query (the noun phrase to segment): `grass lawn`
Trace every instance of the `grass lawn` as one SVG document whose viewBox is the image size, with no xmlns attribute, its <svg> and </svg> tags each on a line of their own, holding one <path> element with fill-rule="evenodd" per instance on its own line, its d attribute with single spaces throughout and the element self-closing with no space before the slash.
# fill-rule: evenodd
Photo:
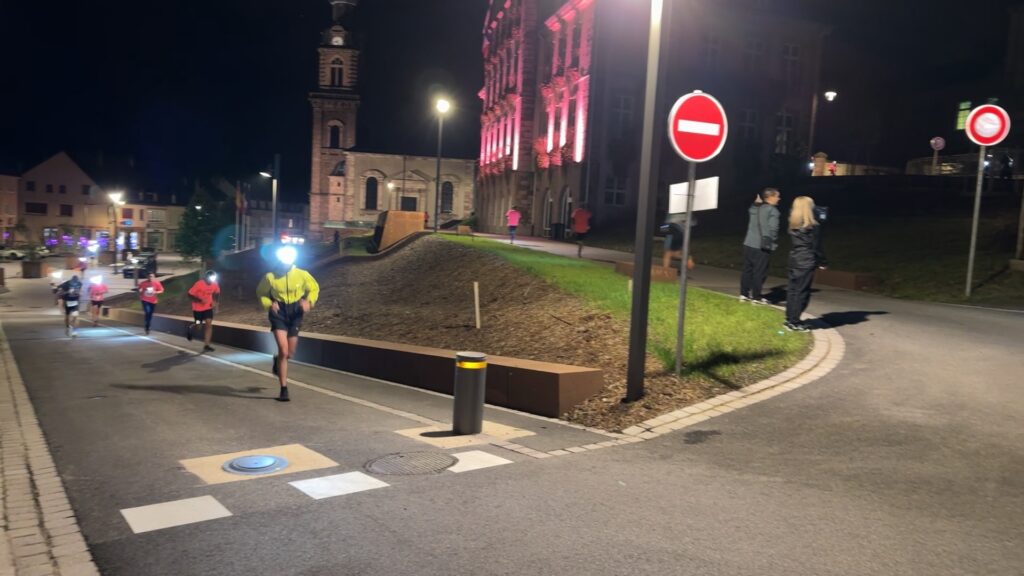
<svg viewBox="0 0 1024 576">
<path fill-rule="evenodd" d="M 891 297 L 992 306 L 1024 307 L 1024 274 L 1009 272 L 1008 261 L 1012 255 L 1016 231 L 1016 217 L 1012 217 L 986 218 L 980 221 L 974 278 L 975 286 L 971 299 L 964 298 L 970 231 L 970 218 L 938 216 L 883 220 L 878 219 L 847 221 L 835 220 L 824 225 L 824 241 L 831 268 L 844 271 L 874 273 L 882 282 L 874 291 Z M 729 233 L 704 231 L 698 225 L 693 232 L 693 255 L 698 264 L 737 269 L 742 265 L 742 241 L 745 228 L 740 227 Z M 632 252 L 633 237 L 620 231 L 592 237 L 592 245 Z M 789 244 L 788 235 L 782 234 L 779 249 L 772 258 L 771 274 L 784 277 Z M 655 243 L 655 253 L 660 256 L 661 240 Z"/>
<path fill-rule="evenodd" d="M 794 364 L 808 352 L 811 342 L 810 334 L 782 331 L 782 312 L 770 308 L 743 304 L 728 296 L 692 287 L 688 291 L 684 374 L 691 376 L 703 376 L 733 388 L 741 387 L 781 371 Z M 626 277 L 616 274 L 610 266 L 585 260 L 561 257 L 485 239 L 443 235 L 446 240 L 499 255 L 511 263 L 590 303 L 597 309 L 609 312 L 628 324 L 631 301 Z M 668 371 L 673 370 L 678 300 L 678 284 L 654 283 L 651 290 L 648 344 L 650 352 L 660 360 Z"/>
</svg>

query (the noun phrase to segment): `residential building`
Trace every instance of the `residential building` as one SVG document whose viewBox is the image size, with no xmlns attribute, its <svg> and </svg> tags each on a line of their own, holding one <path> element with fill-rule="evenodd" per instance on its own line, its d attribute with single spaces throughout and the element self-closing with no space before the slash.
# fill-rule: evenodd
<svg viewBox="0 0 1024 576">
<path fill-rule="evenodd" d="M 18 193 L 19 179 L 17 176 L 5 175 L 0 175 L 0 227 L 2 234 L 0 244 L 6 244 L 14 240 L 11 234 L 13 228 L 16 226 L 18 217 Z"/>
<path fill-rule="evenodd" d="M 358 91 L 360 52 L 353 40 L 348 19 L 358 0 L 330 0 L 334 24 L 323 33 L 320 47 L 317 89 L 310 94 L 313 120 L 309 228 L 310 239 L 325 241 L 333 237 L 334 230 L 352 225 L 372 225 L 380 213 L 387 210 L 423 211 L 427 213 L 428 224 L 433 224 L 436 198 L 439 189 L 441 221 L 468 217 L 473 210 L 476 162 L 468 159 L 442 158 L 439 179 L 435 157 L 373 153 L 357 149 L 356 127 L 361 96 Z"/>
</svg>

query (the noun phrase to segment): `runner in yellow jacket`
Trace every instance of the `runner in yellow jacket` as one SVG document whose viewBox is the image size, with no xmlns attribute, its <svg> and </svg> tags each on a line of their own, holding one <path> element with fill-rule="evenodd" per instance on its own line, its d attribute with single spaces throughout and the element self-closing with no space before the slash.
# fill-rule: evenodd
<svg viewBox="0 0 1024 576">
<path fill-rule="evenodd" d="M 268 311 L 271 329 L 278 347 L 278 354 L 274 357 L 273 372 L 279 377 L 280 391 L 277 401 L 288 402 L 287 375 L 288 359 L 294 356 L 297 346 L 299 333 L 304 315 L 315 305 L 319 296 L 319 286 L 312 275 L 294 265 L 297 254 L 294 248 L 287 246 L 277 250 L 278 263 L 274 270 L 265 274 L 257 288 L 257 294 L 264 309 Z"/>
</svg>

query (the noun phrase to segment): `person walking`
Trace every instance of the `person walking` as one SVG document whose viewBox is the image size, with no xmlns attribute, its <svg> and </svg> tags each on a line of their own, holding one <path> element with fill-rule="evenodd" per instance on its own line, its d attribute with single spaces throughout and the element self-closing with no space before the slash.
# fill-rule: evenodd
<svg viewBox="0 0 1024 576">
<path fill-rule="evenodd" d="M 144 312 L 144 322 L 145 334 L 149 335 L 153 316 L 158 302 L 158 295 L 164 293 L 164 288 L 161 283 L 157 280 L 155 274 L 151 272 L 147 274 L 147 279 L 140 283 L 138 288 L 141 302 Z"/>
<path fill-rule="evenodd" d="M 782 197 L 779 191 L 773 188 L 765 188 L 748 209 L 748 227 L 743 246 L 743 266 L 740 285 L 740 301 L 750 300 L 759 304 L 768 304 L 767 300 L 762 297 L 763 286 L 768 274 L 771 255 L 777 247 L 780 217 L 777 206 Z"/>
<path fill-rule="evenodd" d="M 65 315 L 65 321 L 66 335 L 72 338 L 77 337 L 77 324 L 80 311 L 80 297 L 82 289 L 82 284 L 77 275 L 73 275 L 69 280 L 59 285 L 56 290 L 57 298 L 57 305 L 63 304 Z"/>
<path fill-rule="evenodd" d="M 583 243 L 590 230 L 590 221 L 592 217 L 592 213 L 587 209 L 587 205 L 583 204 L 571 213 L 572 228 L 578 248 L 577 257 L 581 258 L 584 245 Z"/>
<path fill-rule="evenodd" d="M 192 341 L 194 337 L 193 331 L 196 326 L 204 325 L 204 343 L 203 352 L 211 352 L 215 349 L 210 345 L 212 337 L 212 324 L 216 304 L 219 302 L 220 288 L 217 282 L 217 275 L 214 271 L 210 270 L 188 290 L 188 295 L 191 299 L 194 318 L 194 323 L 189 324 L 186 331 L 186 337 L 188 341 Z"/>
<path fill-rule="evenodd" d="M 815 206 L 811 197 L 801 196 L 795 199 L 791 208 L 788 225 L 792 243 L 788 263 L 788 278 L 785 328 L 794 331 L 805 331 L 809 329 L 801 320 L 801 316 L 809 304 L 814 276 L 816 268 L 825 269 L 827 264 L 821 241 L 820 224 L 815 218 Z"/>
<path fill-rule="evenodd" d="M 98 275 L 90 278 L 89 294 L 91 315 L 94 327 L 98 326 L 99 317 L 104 303 L 105 295 L 109 292 L 109 288 L 103 281 L 102 276 Z"/>
<path fill-rule="evenodd" d="M 522 216 L 521 212 L 518 211 L 517 206 L 513 206 L 505 213 L 510 239 L 510 244 L 514 244 L 515 237 L 518 226 Z"/>
<path fill-rule="evenodd" d="M 277 400 L 283 402 L 289 401 L 287 382 L 288 360 L 294 356 L 304 315 L 309 312 L 316 303 L 319 296 L 319 285 L 310 273 L 295 266 L 297 251 L 291 247 L 281 247 L 277 253 L 278 263 L 273 270 L 264 275 L 257 288 L 257 295 L 263 308 L 267 310 L 272 334 L 278 347 L 278 353 L 274 356 L 272 372 L 278 376 L 280 389 Z"/>
</svg>

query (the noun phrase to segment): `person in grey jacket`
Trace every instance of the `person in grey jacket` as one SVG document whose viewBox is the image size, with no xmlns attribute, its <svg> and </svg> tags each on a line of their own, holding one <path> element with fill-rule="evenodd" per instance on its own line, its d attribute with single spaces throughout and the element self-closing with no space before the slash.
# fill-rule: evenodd
<svg viewBox="0 0 1024 576">
<path fill-rule="evenodd" d="M 767 276 L 771 254 L 777 247 L 780 215 L 777 206 L 782 197 L 776 188 L 766 188 L 755 200 L 748 210 L 748 227 L 743 246 L 744 260 L 740 289 L 740 300 L 749 300 L 763 304 L 769 303 L 762 296 L 762 289 Z"/>
<path fill-rule="evenodd" d="M 792 206 L 788 225 L 792 243 L 788 264 L 788 278 L 785 328 L 794 331 L 807 331 L 807 327 L 801 320 L 801 316 L 808 306 L 816 269 L 826 269 L 827 262 L 821 242 L 820 225 L 815 216 L 815 205 L 810 197 L 802 196 L 795 199 Z"/>
</svg>

